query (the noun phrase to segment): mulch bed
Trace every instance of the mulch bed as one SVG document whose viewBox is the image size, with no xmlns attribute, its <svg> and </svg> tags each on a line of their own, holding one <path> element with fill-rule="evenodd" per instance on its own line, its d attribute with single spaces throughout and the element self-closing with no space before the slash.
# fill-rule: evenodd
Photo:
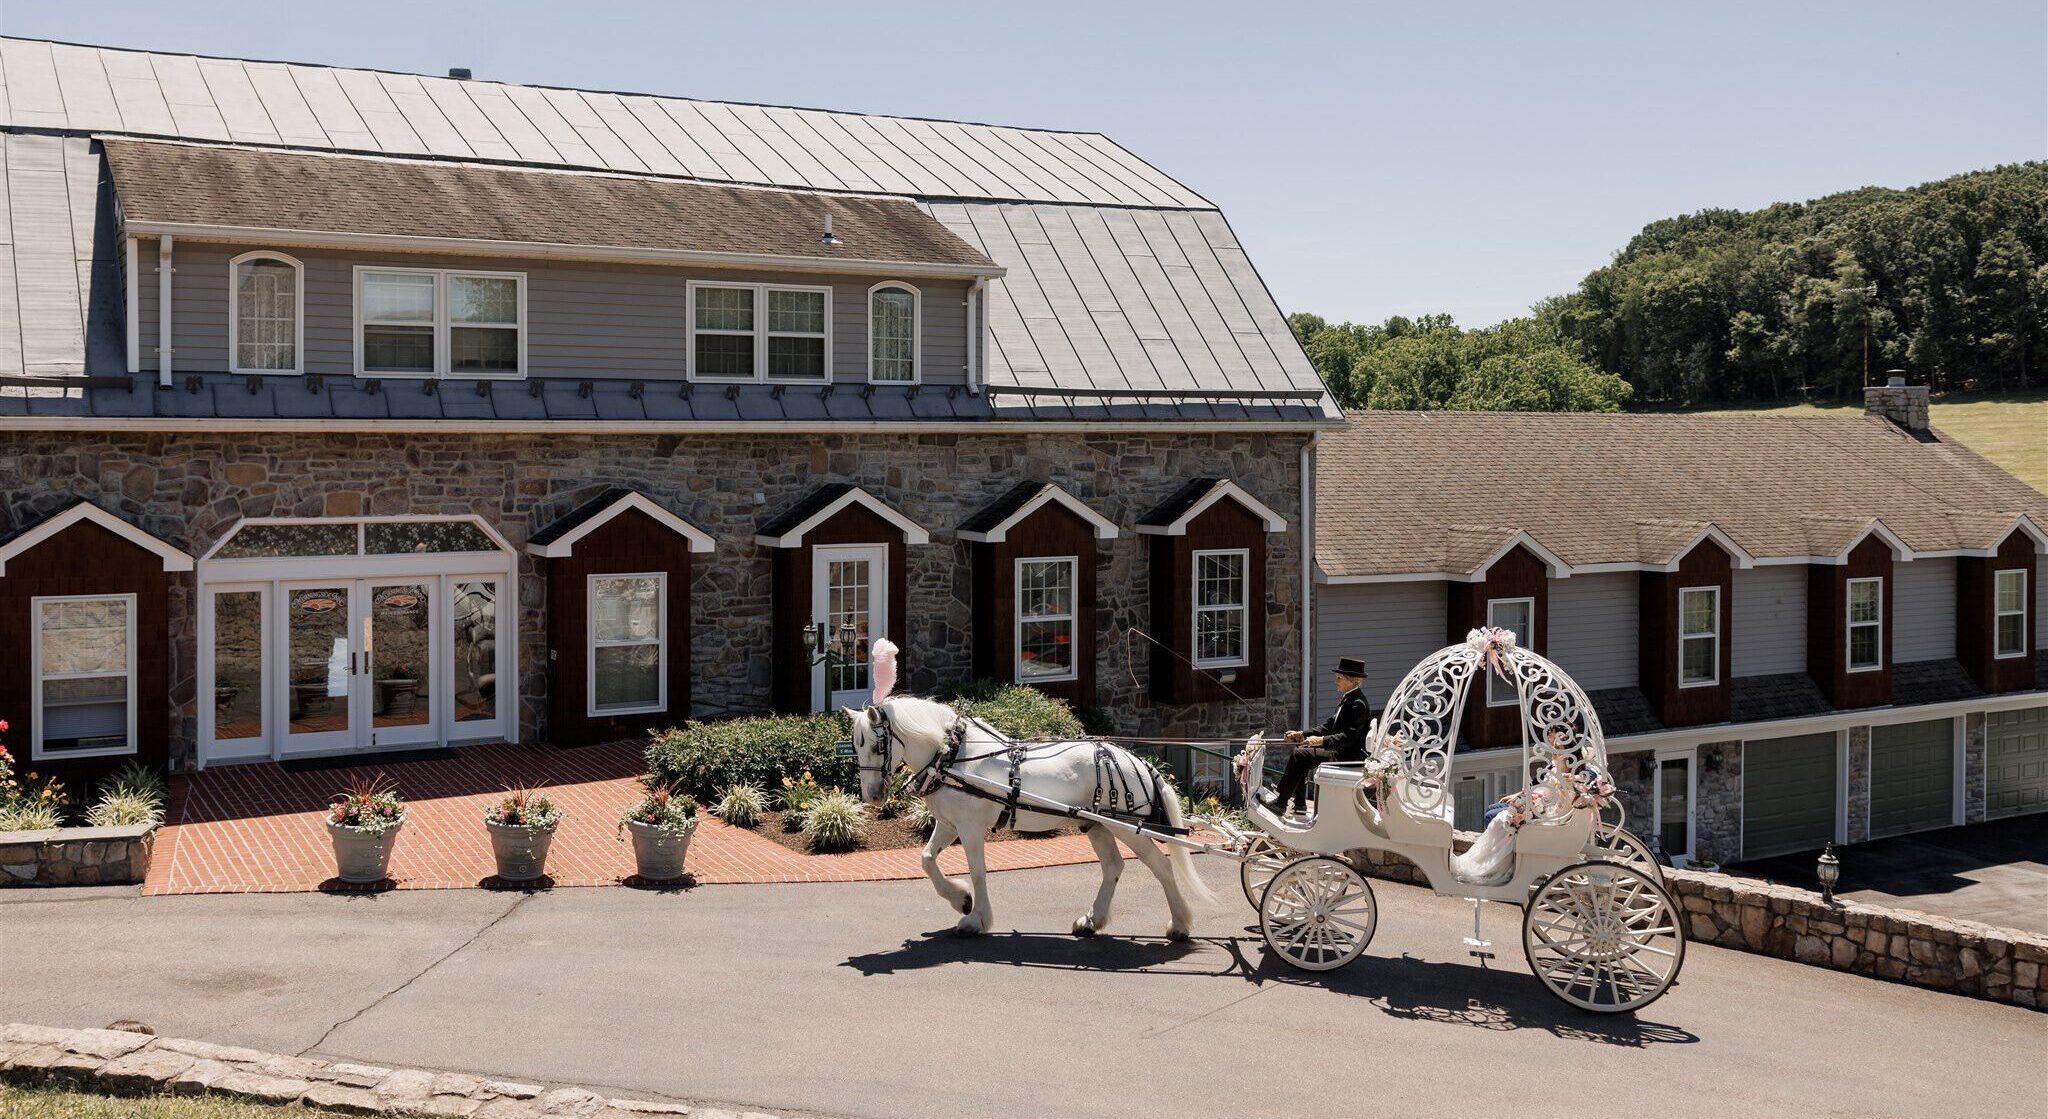
<svg viewBox="0 0 2048 1119">
<path fill-rule="evenodd" d="M 906 818 L 878 819 L 871 814 L 862 839 L 852 850 L 882 850 L 923 847 L 929 838 L 911 826 Z M 763 813 L 760 822 L 750 831 L 800 854 L 814 854 L 806 837 L 799 831 L 785 831 L 784 813 L 776 810 Z M 991 832 L 990 841 L 1049 838 L 1055 836 L 1077 834 L 1079 829 L 1071 826 L 1048 832 L 1020 833 L 1006 828 Z"/>
</svg>

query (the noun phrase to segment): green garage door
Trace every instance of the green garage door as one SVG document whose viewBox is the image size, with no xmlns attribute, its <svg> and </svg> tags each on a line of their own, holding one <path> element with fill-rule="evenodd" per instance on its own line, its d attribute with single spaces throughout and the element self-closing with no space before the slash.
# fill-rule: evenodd
<svg viewBox="0 0 2048 1119">
<path fill-rule="evenodd" d="M 1748 859 L 1820 848 L 1834 837 L 1837 781 L 1837 735 L 1829 733 L 1745 742 L 1743 757 L 1743 858 Z"/>
<path fill-rule="evenodd" d="M 1949 826 L 1953 824 L 1954 765 L 1954 721 L 1945 719 L 1874 727 L 1871 734 L 1869 836 L 1875 837 Z"/>
<path fill-rule="evenodd" d="M 1994 818 L 2048 810 L 2048 706 L 1988 714 L 1986 736 L 1987 756 L 1987 816 Z"/>
</svg>

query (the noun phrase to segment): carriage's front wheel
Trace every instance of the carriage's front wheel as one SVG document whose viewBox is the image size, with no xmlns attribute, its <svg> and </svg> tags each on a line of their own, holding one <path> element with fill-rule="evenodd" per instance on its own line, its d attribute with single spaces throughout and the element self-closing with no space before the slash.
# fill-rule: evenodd
<svg viewBox="0 0 2048 1119">
<path fill-rule="evenodd" d="M 1329 971 L 1357 959 L 1370 942 L 1377 927 L 1377 902 L 1369 885 L 1353 867 L 1337 859 L 1311 855 L 1286 864 L 1267 884 L 1259 906 L 1262 932 L 1269 947 L 1291 966 L 1310 971 Z"/>
<path fill-rule="evenodd" d="M 1648 874 L 1629 864 L 1592 860 L 1567 867 L 1544 882 L 1533 894 L 1526 909 L 1523 934 L 1525 955 L 1533 973 L 1559 998 L 1582 1009 L 1603 1013 L 1633 1012 L 1660 997 L 1675 981 L 1683 961 L 1685 945 L 1679 910 L 1668 893 Z"/>
<path fill-rule="evenodd" d="M 1242 890 L 1248 903 L 1255 911 L 1259 909 L 1266 887 L 1283 867 L 1299 854 L 1262 835 L 1253 838 L 1247 846 L 1244 859 L 1240 863 L 1240 877 Z"/>
<path fill-rule="evenodd" d="M 1663 870 L 1651 848 L 1638 836 L 1618 826 L 1610 826 L 1603 821 L 1597 826 L 1588 855 L 1622 863 L 1643 871 L 1661 887 L 1667 885 Z"/>
</svg>

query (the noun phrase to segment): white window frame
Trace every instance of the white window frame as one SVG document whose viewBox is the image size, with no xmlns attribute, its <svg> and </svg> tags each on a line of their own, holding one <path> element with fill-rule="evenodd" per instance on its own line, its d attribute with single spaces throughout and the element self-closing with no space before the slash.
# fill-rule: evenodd
<svg viewBox="0 0 2048 1119">
<path fill-rule="evenodd" d="M 870 384 L 907 386 L 921 384 L 923 367 L 921 350 L 922 332 L 922 292 L 917 286 L 898 280 L 887 280 L 871 286 L 867 291 L 865 305 L 867 336 L 866 377 Z M 874 304 L 876 294 L 890 289 L 901 290 L 910 295 L 912 302 L 912 377 L 907 380 L 879 379 L 876 374 L 875 349 L 875 323 Z"/>
<path fill-rule="evenodd" d="M 1206 549 L 1193 551 L 1190 560 L 1189 600 L 1192 612 L 1190 630 L 1191 660 L 1195 667 L 1205 669 L 1249 666 L 1252 635 L 1250 631 L 1251 604 L 1250 599 L 1250 550 L 1246 548 Z M 1200 603 L 1201 581 L 1201 561 L 1205 556 L 1234 555 L 1241 558 L 1239 604 L 1235 606 L 1205 606 Z M 1240 629 L 1243 645 L 1237 657 L 1205 658 L 1200 656 L 1200 617 L 1205 612 L 1221 612 L 1227 610 L 1238 610 L 1243 619 Z"/>
<path fill-rule="evenodd" d="M 669 653 L 667 628 L 668 581 L 666 572 L 601 572 L 587 576 L 585 637 L 586 649 L 586 716 L 594 718 L 661 712 L 667 709 L 667 664 Z M 638 647 L 649 643 L 645 641 L 599 641 L 596 634 L 598 580 L 652 579 L 657 583 L 657 622 L 655 644 L 657 651 L 657 700 L 651 705 L 600 707 L 597 702 L 597 652 L 600 647 Z"/>
<path fill-rule="evenodd" d="M 1079 676 L 1079 577 L 1078 555 L 1017 557 L 1013 567 L 1013 601 L 1016 605 L 1013 629 L 1013 679 L 1019 683 L 1046 683 L 1075 681 Z M 1025 675 L 1022 642 L 1025 624 L 1029 622 L 1060 622 L 1067 622 L 1070 641 L 1070 663 L 1065 672 L 1056 675 L 1040 674 Z M 1068 611 L 1063 614 L 1026 615 L 1023 609 L 1023 576 L 1025 564 L 1059 564 L 1066 569 L 1069 586 Z"/>
<path fill-rule="evenodd" d="M 238 375 L 294 376 L 303 374 L 305 366 L 304 340 L 305 324 L 305 271 L 302 262 L 289 255 L 271 250 L 257 250 L 238 255 L 228 262 L 228 361 L 230 373 Z M 259 261 L 269 261 L 290 265 L 294 274 L 294 363 L 289 369 L 245 368 L 239 364 L 239 271 L 242 265 Z"/>
<path fill-rule="evenodd" d="M 407 379 L 514 380 L 527 378 L 530 371 L 528 348 L 530 328 L 527 276 L 524 272 L 497 271 L 477 269 L 442 269 L 358 264 L 354 267 L 352 282 L 354 372 L 357 377 Z M 364 278 L 371 273 L 427 275 L 435 278 L 433 327 L 434 369 L 430 372 L 369 370 L 366 366 L 365 326 L 376 325 L 366 322 L 364 310 Z M 519 321 L 515 323 L 451 323 L 449 313 L 448 280 L 453 278 L 511 279 L 515 282 Z M 452 372 L 452 331 L 465 328 L 516 329 L 518 333 L 518 370 L 507 373 Z M 389 325 L 419 326 L 424 324 L 408 322 Z"/>
<path fill-rule="evenodd" d="M 1995 659 L 2011 659 L 2026 656 L 2028 649 L 2028 629 L 2026 625 L 2028 598 L 2028 577 L 2030 572 L 2024 568 L 1994 570 L 1992 634 Z M 1999 584 L 2009 576 L 2017 579 L 2020 590 L 2019 606 L 2017 610 L 2002 610 L 1999 605 Z M 2000 645 L 2000 620 L 2014 615 L 2020 618 L 2019 643 L 2017 648 L 2007 649 Z"/>
<path fill-rule="evenodd" d="M 1499 626 L 1496 616 L 1496 607 L 1526 604 L 1528 611 L 1528 635 L 1517 635 L 1518 646 L 1526 642 L 1531 652 L 1535 651 L 1533 647 L 1537 625 L 1535 596 L 1521 596 L 1512 598 L 1488 599 L 1486 606 L 1486 623 L 1488 627 L 1509 628 Z M 1486 701 L 1488 707 L 1501 707 L 1518 705 L 1520 701 L 1519 692 L 1512 683 L 1502 681 L 1488 668 L 1484 673 L 1486 680 Z M 1508 689 L 1505 697 L 1496 697 L 1495 687 L 1504 687 Z"/>
<path fill-rule="evenodd" d="M 754 383 L 822 385 L 832 382 L 835 366 L 833 331 L 833 289 L 829 286 L 689 280 L 686 284 L 685 324 L 686 328 L 684 361 L 687 381 L 728 385 Z M 754 293 L 754 371 L 751 377 L 705 376 L 699 374 L 695 356 L 695 342 L 699 332 L 696 320 L 696 294 L 705 288 L 747 290 Z M 769 329 L 768 294 L 772 291 L 815 293 L 824 297 L 824 368 L 820 376 L 770 376 L 768 352 L 771 333 Z M 750 336 L 747 331 L 706 329 L 702 332 L 709 335 Z M 811 334 L 782 331 L 773 334 L 788 337 L 817 337 Z"/>
<path fill-rule="evenodd" d="M 33 729 L 30 760 L 36 762 L 133 755 L 137 753 L 137 683 L 138 659 L 136 646 L 137 624 L 137 595 L 133 593 L 39 596 L 30 598 L 30 706 Z M 42 666 L 43 608 L 45 604 L 106 601 L 119 600 L 125 604 L 126 635 L 126 744 L 123 748 L 46 752 L 42 743 L 45 723 L 43 695 L 45 678 Z"/>
<path fill-rule="evenodd" d="M 1883 646 L 1884 629 L 1885 580 L 1882 576 L 1849 578 L 1845 583 L 1844 616 L 1844 648 L 1846 671 L 1852 673 L 1883 670 L 1885 660 Z M 1869 622 L 1853 621 L 1855 590 L 1861 584 L 1875 585 L 1877 589 L 1876 620 Z M 1856 665 L 1854 658 L 1854 636 L 1857 628 L 1875 628 L 1877 634 L 1875 661 L 1866 665 Z"/>
<path fill-rule="evenodd" d="M 1719 684 L 1719 664 L 1721 648 L 1722 606 L 1722 588 L 1717 585 L 1680 587 L 1678 594 L 1678 619 L 1676 645 L 1678 683 L 1681 688 L 1713 687 Z M 1702 633 L 1688 633 L 1685 628 L 1686 610 L 1686 596 L 1698 593 L 1711 594 L 1713 599 L 1712 627 L 1709 631 Z M 1686 663 L 1684 653 L 1687 641 L 1709 641 L 1713 651 L 1710 675 L 1703 679 L 1689 680 L 1685 679 Z"/>
</svg>

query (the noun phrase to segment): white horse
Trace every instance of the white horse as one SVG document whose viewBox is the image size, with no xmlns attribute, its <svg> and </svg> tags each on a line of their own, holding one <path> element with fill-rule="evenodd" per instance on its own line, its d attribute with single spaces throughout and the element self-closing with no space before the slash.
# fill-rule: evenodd
<svg viewBox="0 0 2048 1119">
<path fill-rule="evenodd" d="M 886 795 L 888 782 L 899 764 L 915 774 L 949 773 L 981 779 L 985 788 L 1006 789 L 1012 780 L 1011 741 L 978 720 L 966 719 L 945 704 L 912 696 L 889 696 L 895 673 L 895 646 L 878 640 L 871 658 L 876 699 L 871 707 L 845 710 L 851 719 L 864 799 L 874 803 Z M 1170 828 L 1184 827 L 1180 798 L 1142 760 L 1112 743 L 1082 742 L 1028 742 L 1014 771 L 1020 790 L 1057 804 L 1099 811 L 1110 806 L 1128 814 L 1162 820 Z M 973 936 L 991 930 L 993 920 L 986 877 L 985 842 L 1006 808 L 1002 802 L 969 792 L 940 774 L 942 781 L 924 796 L 936 822 L 921 863 L 943 900 L 963 914 L 955 932 Z M 1186 850 L 1135 837 L 1125 842 L 1161 883 L 1170 911 L 1168 939 L 1185 940 L 1190 932 L 1190 912 L 1184 893 L 1212 902 Z M 1116 837 L 1101 825 L 1083 824 L 1103 871 L 1095 903 L 1072 923 L 1073 934 L 1086 937 L 1107 929 L 1116 885 L 1125 862 Z M 971 872 L 971 889 L 940 871 L 937 855 L 958 838 Z M 1013 826 L 1020 832 L 1049 831 L 1073 823 L 1069 818 L 1019 808 Z M 958 747 L 946 759 L 958 723 Z"/>
</svg>

